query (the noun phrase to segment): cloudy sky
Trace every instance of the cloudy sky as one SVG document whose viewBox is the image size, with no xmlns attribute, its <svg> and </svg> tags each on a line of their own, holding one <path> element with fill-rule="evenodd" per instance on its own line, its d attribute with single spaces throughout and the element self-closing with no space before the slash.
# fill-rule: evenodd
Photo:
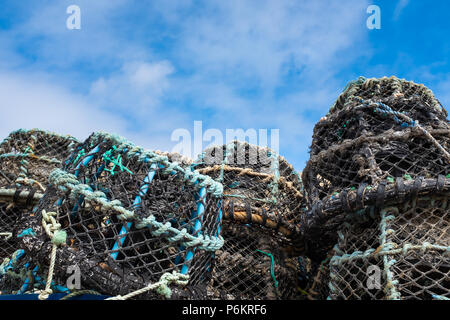
<svg viewBox="0 0 450 320">
<path fill-rule="evenodd" d="M 279 129 L 279 150 L 300 172 L 306 163 L 314 124 L 325 114 L 348 82 L 361 76 L 369 77 L 396 76 L 424 84 L 433 90 L 444 106 L 450 105 L 450 37 L 449 1 L 393 0 L 380 1 L 350 0 L 341 1 L 265 0 L 190 1 L 96 0 L 20 0 L 0 0 L 0 134 L 3 139 L 11 131 L 21 128 L 40 128 L 85 139 L 91 132 L 100 130 L 118 133 L 147 148 L 171 151 L 177 143 L 170 139 L 175 129 L 183 128 L 194 134 L 194 121 L 203 121 L 203 130 L 218 129 L 225 135 L 225 129 Z M 367 7 L 373 3 L 381 8 L 381 30 L 371 30 L 366 27 Z M 68 5 L 78 5 L 81 10 L 81 30 L 69 30 L 66 26 Z"/>
</svg>

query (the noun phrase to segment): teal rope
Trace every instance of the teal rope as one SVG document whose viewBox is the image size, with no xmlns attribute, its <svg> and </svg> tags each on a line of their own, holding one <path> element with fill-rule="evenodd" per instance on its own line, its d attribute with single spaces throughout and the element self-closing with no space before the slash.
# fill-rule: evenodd
<svg viewBox="0 0 450 320">
<path fill-rule="evenodd" d="M 32 237 L 36 236 L 36 235 L 32 228 L 30 228 L 23 230 L 18 236 L 17 234 L 17 238 L 20 238 L 26 236 L 32 236 Z"/>
<path fill-rule="evenodd" d="M 113 163 L 113 167 L 110 169 L 106 169 L 104 170 L 110 172 L 111 175 L 114 175 L 116 166 L 118 166 L 123 173 L 124 169 L 126 171 L 132 175 L 133 174 L 129 169 L 124 166 L 123 167 L 122 161 L 120 153 L 115 160 L 113 156 L 112 158 L 112 153 L 116 150 L 117 146 L 113 146 L 111 150 L 106 151 L 103 155 L 103 159 L 105 162 L 109 162 Z"/>
<path fill-rule="evenodd" d="M 270 272 L 271 270 L 271 275 L 274 281 L 275 287 L 276 289 L 278 286 L 278 281 L 276 280 L 275 273 L 275 263 L 273 255 L 271 253 L 267 253 L 263 251 L 257 249 L 256 251 L 257 251 L 266 255 L 270 257 L 271 259 L 271 265 Z"/>
<path fill-rule="evenodd" d="M 128 221 L 135 220 L 137 229 L 147 228 L 151 229 L 151 233 L 155 236 L 165 236 L 171 242 L 180 242 L 187 247 L 196 246 L 201 245 L 197 248 L 209 251 L 215 251 L 219 249 L 223 246 L 224 241 L 222 236 L 215 237 L 211 237 L 207 235 L 200 235 L 195 236 L 191 234 L 184 228 L 182 230 L 172 227 L 170 221 L 164 224 L 157 221 L 155 216 L 151 215 L 145 218 L 141 218 L 133 211 L 126 209 L 118 199 L 110 201 L 104 193 L 100 191 L 93 191 L 91 187 L 80 182 L 75 175 L 66 172 L 60 169 L 54 169 L 49 176 L 49 183 L 64 192 L 70 191 L 70 199 L 76 199 L 81 195 L 85 197 L 85 201 L 102 205 L 100 210 L 104 212 L 111 210 L 116 211 L 118 219 Z"/>
<path fill-rule="evenodd" d="M 450 299 L 444 296 L 440 295 L 432 295 L 432 298 L 436 300 L 450 300 Z"/>
</svg>

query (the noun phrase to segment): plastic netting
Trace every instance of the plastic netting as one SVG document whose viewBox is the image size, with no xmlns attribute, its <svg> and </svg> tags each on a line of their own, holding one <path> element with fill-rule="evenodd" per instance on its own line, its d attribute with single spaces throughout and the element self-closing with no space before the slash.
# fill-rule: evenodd
<svg viewBox="0 0 450 320">
<path fill-rule="evenodd" d="M 446 192 L 433 192 L 417 196 L 397 205 L 376 209 L 372 207 L 365 213 L 369 216 L 364 219 L 360 216 L 350 224 L 345 224 L 339 232 L 339 242 L 335 249 L 336 254 L 330 262 L 330 273 L 329 294 L 331 299 L 418 299 L 422 300 L 437 299 L 444 297 L 450 298 L 450 241 L 449 190 L 450 182 L 445 182 Z"/>
<path fill-rule="evenodd" d="M 98 293 L 120 299 L 279 299 L 450 299 L 450 238 L 449 199 L 450 183 L 449 124 L 445 110 L 430 90 L 422 85 L 396 78 L 366 79 L 361 77 L 349 83 L 325 117 L 315 126 L 309 161 L 301 175 L 282 157 L 269 149 L 235 141 L 229 144 L 206 149 L 195 163 L 175 153 L 145 150 L 120 137 L 104 133 L 94 133 L 82 144 L 71 138 L 36 130 L 14 132 L 0 144 L 0 294 L 38 293 L 43 300 L 52 292 L 75 294 L 82 292 Z M 68 288 L 68 273 L 75 265 L 80 271 L 80 288 Z"/>
<path fill-rule="evenodd" d="M 324 272 L 317 272 L 313 290 L 317 298 L 344 299 L 440 299 L 448 298 L 450 292 L 449 275 L 449 220 L 447 204 L 450 166 L 448 153 L 450 133 L 446 112 L 430 90 L 421 85 L 392 77 L 377 79 L 359 79 L 349 84 L 326 116 L 315 126 L 310 159 L 303 173 L 303 179 L 310 209 L 303 217 L 301 228 L 306 241 L 307 253 L 315 262 L 322 261 Z M 375 276 L 379 276 L 378 283 L 372 282 Z"/>
<path fill-rule="evenodd" d="M 291 237 L 297 232 L 301 214 L 306 210 L 303 192 L 303 186 L 300 175 L 284 158 L 278 155 L 270 149 L 252 145 L 245 142 L 234 141 L 224 146 L 214 146 L 205 150 L 200 158 L 191 166 L 202 174 L 208 175 L 224 185 L 224 217 L 250 223 L 255 223 L 272 230 L 284 236 Z"/>
<path fill-rule="evenodd" d="M 349 84 L 326 116 L 315 126 L 311 150 L 311 156 L 303 173 L 303 179 L 310 206 L 320 200 L 344 189 L 355 188 L 361 184 L 375 185 L 383 180 L 406 176 L 414 179 L 419 176 L 436 176 L 440 174 L 448 174 L 450 156 L 448 152 L 449 144 L 447 113 L 429 89 L 421 85 L 393 77 L 377 79 L 360 79 Z"/>
<path fill-rule="evenodd" d="M 17 250 L 17 237 L 21 236 L 17 229 L 17 223 L 23 214 L 32 212 L 33 207 L 43 195 L 47 187 L 48 176 L 52 170 L 62 165 L 64 160 L 75 148 L 78 142 L 74 137 L 64 136 L 35 129 L 33 130 L 19 130 L 11 133 L 0 145 L 0 265 L 4 258 L 8 257 Z"/>
<path fill-rule="evenodd" d="M 447 176 L 449 172 L 449 128 L 447 113 L 429 89 L 421 85 L 392 77 L 377 79 L 366 79 L 362 78 L 350 83 L 339 97 L 327 116 L 321 119 L 314 129 L 310 158 L 302 175 L 310 210 L 301 226 L 306 229 L 318 219 L 323 209 L 330 210 L 327 206 L 333 206 L 333 198 L 343 193 L 340 198 L 347 199 L 346 193 L 358 190 L 357 196 L 362 198 L 366 191 L 393 182 L 397 179 L 435 178 L 439 175 Z M 323 255 L 336 240 L 335 227 L 328 223 L 322 224 L 321 239 L 315 242 L 314 247 L 320 246 L 319 252 Z M 343 214 L 348 208 L 347 203 L 343 203 Z M 312 236 L 308 230 L 308 237 Z"/>
<path fill-rule="evenodd" d="M 206 149 L 200 158 L 193 165 L 199 172 L 210 176 L 224 185 L 223 214 L 225 220 L 222 231 L 225 242 L 224 247 L 216 253 L 215 264 L 210 289 L 213 298 L 234 299 L 298 299 L 297 282 L 302 273 L 296 253 L 297 248 L 292 240 L 298 232 L 297 224 L 301 213 L 306 209 L 300 176 L 286 160 L 267 148 L 262 148 L 243 142 L 235 141 L 223 146 L 216 146 Z"/>
<path fill-rule="evenodd" d="M 53 274 L 52 291 L 70 292 L 65 286 L 69 267 L 77 266 L 81 271 L 81 287 L 77 290 L 91 290 L 111 296 L 128 294 L 153 283 L 167 279 L 167 274 L 180 274 L 190 277 L 186 288 L 198 286 L 209 279 L 213 251 L 221 247 L 224 242 L 219 233 L 220 219 L 220 199 L 222 195 L 222 186 L 210 178 L 184 168 L 177 163 L 169 161 L 167 155 L 144 150 L 119 137 L 103 133 L 96 133 L 90 137 L 69 156 L 62 170 L 54 170 L 49 177 L 50 185 L 33 216 L 23 217 L 19 223 L 20 230 L 29 230 L 30 236 L 21 238 L 19 247 L 26 251 L 14 270 L 17 274 L 4 277 L 2 292 L 21 292 L 31 288 L 31 284 L 24 287 L 24 280 L 28 279 L 42 290 L 42 282 L 36 279 L 47 279 L 48 274 Z M 167 289 L 156 288 L 156 291 L 142 292 L 138 298 L 161 298 L 161 294 L 167 296 Z M 51 254 L 55 244 L 59 244 L 53 263 Z M 31 272 L 32 278 L 22 277 Z M 184 295 L 180 288 L 179 296 Z"/>
</svg>

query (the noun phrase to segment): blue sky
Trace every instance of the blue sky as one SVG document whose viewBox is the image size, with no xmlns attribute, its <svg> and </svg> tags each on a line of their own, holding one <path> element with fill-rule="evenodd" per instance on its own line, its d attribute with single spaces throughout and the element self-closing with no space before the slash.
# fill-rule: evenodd
<svg viewBox="0 0 450 320">
<path fill-rule="evenodd" d="M 225 129 L 279 129 L 280 153 L 300 171 L 306 164 L 313 126 L 328 110 L 347 83 L 361 75 L 367 77 L 395 76 L 424 84 L 432 90 L 445 107 L 450 104 L 450 37 L 449 1 L 402 0 L 396 1 L 335 0 L 323 1 L 284 0 L 170 1 L 105 0 L 13 1 L 1 0 L 0 21 L 0 133 L 2 137 L 19 128 L 41 128 L 84 139 L 93 131 L 103 130 L 120 134 L 147 148 L 169 151 L 177 144 L 170 139 L 174 129 L 185 128 L 193 133 L 193 121 L 203 121 L 203 129 L 216 128 L 225 133 Z M 81 8 L 81 30 L 67 30 L 66 25 L 66 8 L 73 3 Z M 366 27 L 367 7 L 373 3 L 381 8 L 381 30 L 370 30 Z"/>
</svg>

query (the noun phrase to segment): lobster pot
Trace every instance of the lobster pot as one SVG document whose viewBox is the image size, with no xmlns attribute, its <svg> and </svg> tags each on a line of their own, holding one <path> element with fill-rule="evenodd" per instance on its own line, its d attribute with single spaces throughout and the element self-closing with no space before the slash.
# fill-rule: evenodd
<svg viewBox="0 0 450 320">
<path fill-rule="evenodd" d="M 61 136 L 57 134 L 35 129 L 33 130 L 19 130 L 11 133 L 0 145 L 0 263 L 17 250 L 16 239 L 22 235 L 17 233 L 16 225 L 20 217 L 26 213 L 31 213 L 34 206 L 43 195 L 47 186 L 48 175 L 54 169 L 61 166 L 63 162 L 75 148 L 78 142 L 75 138 L 68 136 Z"/>
<path fill-rule="evenodd" d="M 376 185 L 384 179 L 427 177 L 449 174 L 449 131 L 447 113 L 429 89 L 422 85 L 392 77 L 391 78 L 371 79 L 362 78 L 350 83 L 334 104 L 329 113 L 315 125 L 309 160 L 302 175 L 310 206 L 345 189 L 356 189 L 360 184 Z"/>
<path fill-rule="evenodd" d="M 226 300 L 263 300 L 286 299 L 297 299 L 300 295 L 297 290 L 298 274 L 300 269 L 298 261 L 284 252 L 278 241 L 259 228 L 227 221 L 223 225 L 222 233 L 225 240 L 223 248 L 215 252 L 215 265 L 213 270 L 212 279 L 208 288 L 208 298 Z"/>
<path fill-rule="evenodd" d="M 237 221 L 256 224 L 275 231 L 284 236 L 290 236 L 296 232 L 296 225 L 305 210 L 305 203 L 303 193 L 303 187 L 300 176 L 286 160 L 269 149 L 260 147 L 243 142 L 235 141 L 223 146 L 216 146 L 206 149 L 201 156 L 192 166 L 199 172 L 206 175 L 223 184 L 224 190 L 224 218 Z"/>
<path fill-rule="evenodd" d="M 297 257 L 301 249 L 296 247 L 297 223 L 305 210 L 305 204 L 300 176 L 286 160 L 267 148 L 262 148 L 243 142 L 234 141 L 226 145 L 208 148 L 193 165 L 200 173 L 208 175 L 224 185 L 223 215 L 226 222 L 222 231 L 225 242 L 224 247 L 216 253 L 216 259 L 210 289 L 213 298 L 230 299 L 295 299 L 298 295 L 297 289 L 298 277 L 300 272 Z"/>
<path fill-rule="evenodd" d="M 380 206 L 369 205 L 363 209 L 350 213 L 338 232 L 338 242 L 334 249 L 334 254 L 329 264 L 329 298 L 334 300 L 363 299 L 412 299 L 425 300 L 450 298 L 450 234 L 449 179 L 434 179 L 423 180 L 421 184 L 416 184 L 415 190 L 402 194 L 397 193 L 390 203 Z"/>
<path fill-rule="evenodd" d="M 95 291 L 109 296 L 125 295 L 162 280 L 168 273 L 189 276 L 187 287 L 200 286 L 210 278 L 213 252 L 222 246 L 224 240 L 219 236 L 220 214 L 221 185 L 206 176 L 201 175 L 170 161 L 167 156 L 145 150 L 120 137 L 103 133 L 95 133 L 79 146 L 62 169 L 53 171 L 49 178 L 50 185 L 34 216 L 21 219 L 20 228 L 32 230 L 35 235 L 21 238 L 22 245 L 26 250 L 29 261 L 27 270 L 33 270 L 41 278 L 47 278 L 51 264 L 50 253 L 54 245 L 58 243 L 53 276 L 54 290 L 70 292 L 71 288 L 67 284 L 68 270 L 80 269 L 81 279 L 78 289 Z M 143 299 L 170 297 L 170 292 L 160 295 L 163 290 L 156 288 L 135 297 Z M 54 240 L 65 233 L 65 241 Z"/>
</svg>

